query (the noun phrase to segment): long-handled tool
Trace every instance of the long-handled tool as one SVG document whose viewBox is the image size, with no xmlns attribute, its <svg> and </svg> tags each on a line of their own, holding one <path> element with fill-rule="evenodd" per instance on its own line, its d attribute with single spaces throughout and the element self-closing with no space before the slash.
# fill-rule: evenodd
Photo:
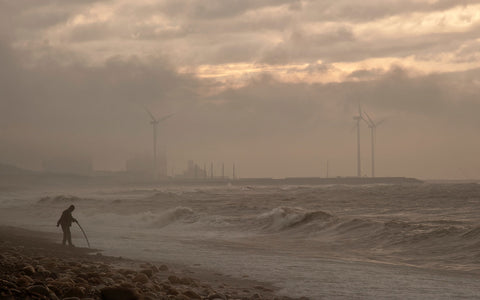
<svg viewBox="0 0 480 300">
<path fill-rule="evenodd" d="M 88 238 L 85 232 L 77 220 L 76 222 L 77 224 L 81 230 L 87 242 L 89 248 L 91 248 L 90 245 Z"/>
</svg>

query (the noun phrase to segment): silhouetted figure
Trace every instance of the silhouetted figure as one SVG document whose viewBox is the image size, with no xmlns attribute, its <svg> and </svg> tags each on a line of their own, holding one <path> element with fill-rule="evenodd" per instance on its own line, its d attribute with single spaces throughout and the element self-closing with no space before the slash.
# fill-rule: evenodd
<svg viewBox="0 0 480 300">
<path fill-rule="evenodd" d="M 71 238 L 71 234 L 70 229 L 72 222 L 77 222 L 77 221 L 74 217 L 73 219 L 72 213 L 76 206 L 72 205 L 68 208 L 68 209 L 64 210 L 60 218 L 57 223 L 57 228 L 60 224 L 61 225 L 63 233 L 63 239 L 62 243 L 64 246 L 68 240 L 69 247 L 70 246 L 74 246 L 72 243 Z"/>
</svg>

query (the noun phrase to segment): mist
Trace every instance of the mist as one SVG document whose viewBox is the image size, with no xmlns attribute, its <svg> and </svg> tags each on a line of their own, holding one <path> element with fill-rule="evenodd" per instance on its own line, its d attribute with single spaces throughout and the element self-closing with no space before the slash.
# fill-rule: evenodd
<svg viewBox="0 0 480 300">
<path fill-rule="evenodd" d="M 0 0 L 0 250 L 1 294 L 16 299 L 31 298 L 134 299 L 188 298 L 193 299 L 436 299 L 478 298 L 480 227 L 480 138 L 480 0 L 347 0 L 325 1 L 297 0 L 106 0 L 70 1 Z"/>
<path fill-rule="evenodd" d="M 30 169 L 41 169 L 43 161 L 57 157 L 86 157 L 91 159 L 95 170 L 124 170 L 126 161 L 133 156 L 152 156 L 152 128 L 146 108 L 159 118 L 169 114 L 175 115 L 160 125 L 158 142 L 166 151 L 169 172 L 182 172 L 190 158 L 202 166 L 214 163 L 217 173 L 222 162 L 229 168 L 235 163 L 240 177 L 325 176 L 328 160 L 330 176 L 352 176 L 356 174 L 356 137 L 354 116 L 358 113 L 358 105 L 377 121 L 383 120 L 376 137 L 376 173 L 380 176 L 465 179 L 478 177 L 480 144 L 476 137 L 480 124 L 477 114 L 480 70 L 473 60 L 476 47 L 472 37 L 477 28 L 473 19 L 471 29 L 456 37 L 462 48 L 442 43 L 450 38 L 449 34 L 422 33 L 424 38 L 401 36 L 402 46 L 392 43 L 392 35 L 367 46 L 359 30 L 360 26 L 372 26 L 370 19 L 385 23 L 394 12 L 388 7 L 364 8 L 365 15 L 348 14 L 349 1 L 329 5 L 322 15 L 314 16 L 305 9 L 311 4 L 301 1 L 246 3 L 226 9 L 221 2 L 203 9 L 183 3 L 159 5 L 147 13 L 148 4 L 128 5 L 120 1 L 81 3 L 51 9 L 55 1 L 43 5 L 26 1 L 14 5 L 2 1 L 2 15 L 17 14 L 18 18 L 5 17 L 0 42 L 0 119 L 1 161 Z M 170 34 L 156 32 L 146 39 L 146 26 L 133 39 L 121 33 L 126 18 L 151 17 L 156 11 L 164 21 L 176 15 L 180 23 Z M 408 0 L 396 17 L 410 21 L 408 13 L 427 14 L 449 13 L 461 9 L 454 2 L 444 1 L 432 6 Z M 370 175 L 370 131 L 364 122 L 361 129 L 361 153 L 362 175 Z M 338 26 L 328 29 L 321 35 L 293 18 L 302 15 L 318 22 L 335 21 Z M 283 42 L 261 45 L 262 30 L 280 33 Z M 438 67 L 432 67 L 432 56 L 454 52 L 455 59 Z M 263 29 L 247 38 L 242 15 Z M 233 69 L 239 62 L 256 66 L 256 70 L 235 75 Z M 228 32 L 240 39 L 213 40 L 210 48 L 205 48 L 208 34 L 218 38 Z M 207 64 L 228 70 L 216 77 L 200 68 Z M 281 29 L 270 14 L 277 9 L 282 12 L 276 21 L 289 20 Z M 413 55 L 416 61 L 431 60 L 428 66 L 411 64 Z M 341 64 L 364 61 L 353 68 L 342 68 Z M 388 59 L 385 64 L 368 63 L 368 59 Z M 276 69 L 291 64 L 299 64 L 287 71 Z M 169 41 L 178 48 L 161 47 Z"/>
</svg>

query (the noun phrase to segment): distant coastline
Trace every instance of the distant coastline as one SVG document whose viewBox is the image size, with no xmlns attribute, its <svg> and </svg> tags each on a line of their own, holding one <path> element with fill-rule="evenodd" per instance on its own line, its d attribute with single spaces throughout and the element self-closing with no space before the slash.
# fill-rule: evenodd
<svg viewBox="0 0 480 300">
<path fill-rule="evenodd" d="M 157 180 L 153 180 L 142 178 L 136 178 L 122 172 L 113 172 L 107 175 L 98 176 L 94 175 L 82 175 L 50 173 L 26 170 L 6 165 L 0 167 L 0 177 L 3 186 L 48 185 L 116 185 L 120 184 L 125 185 L 163 185 L 167 186 L 184 185 L 241 185 L 245 186 L 252 185 L 330 185 L 341 184 L 354 185 L 377 184 L 419 184 L 424 182 L 416 178 L 398 177 L 333 177 L 329 178 L 321 177 L 298 177 L 276 178 L 238 178 L 234 179 L 228 178 L 166 178 Z"/>
<path fill-rule="evenodd" d="M 206 185 L 211 184 L 211 185 L 222 184 L 243 185 L 323 185 L 346 184 L 350 185 L 365 184 L 418 184 L 424 182 L 416 178 L 398 177 L 334 177 L 330 178 L 320 177 L 288 177 L 286 178 L 249 178 L 227 179 L 207 179 L 209 178 L 201 179 L 167 179 L 159 181 L 159 183 L 170 184 L 202 184 Z"/>
</svg>

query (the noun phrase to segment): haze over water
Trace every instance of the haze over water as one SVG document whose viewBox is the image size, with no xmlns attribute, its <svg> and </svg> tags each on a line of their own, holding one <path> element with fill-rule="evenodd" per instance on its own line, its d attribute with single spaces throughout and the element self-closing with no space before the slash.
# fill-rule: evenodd
<svg viewBox="0 0 480 300">
<path fill-rule="evenodd" d="M 62 235 L 55 226 L 57 215 L 73 202 L 77 208 L 74 215 L 87 232 L 92 247 L 104 249 L 106 254 L 184 265 L 192 269 L 203 268 L 240 278 L 245 277 L 270 282 L 280 289 L 281 294 L 293 296 L 306 296 L 312 299 L 359 298 L 427 299 L 476 298 L 480 292 L 478 281 L 480 269 L 478 248 L 480 244 L 479 201 L 480 187 L 476 184 L 414 184 L 410 185 L 247 186 L 201 186 L 181 187 L 101 188 L 63 191 L 54 187 L 27 192 L 23 190 L 2 193 L 0 203 L 2 224 L 11 225 L 58 233 L 59 241 Z M 77 246 L 87 246 L 79 228 L 73 228 L 74 242 Z"/>
<path fill-rule="evenodd" d="M 272 282 L 284 294 L 320 299 L 365 298 L 428 299 L 478 298 L 480 230 L 479 218 L 480 132 L 480 0 L 348 0 L 326 1 L 294 0 L 162 0 L 81 0 L 0 0 L 0 224 L 53 232 L 60 212 L 72 203 L 77 206 L 75 214 L 89 234 L 93 246 L 110 254 L 215 270 L 230 275 Z M 423 179 L 471 180 L 472 184 L 422 184 L 286 186 L 239 185 L 181 186 L 153 184 L 159 177 L 164 182 L 199 181 L 199 168 L 212 177 L 262 178 L 309 177 L 411 177 Z M 78 229 L 74 235 L 76 245 L 85 245 Z M 22 171 L 9 164 L 37 172 Z"/>
</svg>

